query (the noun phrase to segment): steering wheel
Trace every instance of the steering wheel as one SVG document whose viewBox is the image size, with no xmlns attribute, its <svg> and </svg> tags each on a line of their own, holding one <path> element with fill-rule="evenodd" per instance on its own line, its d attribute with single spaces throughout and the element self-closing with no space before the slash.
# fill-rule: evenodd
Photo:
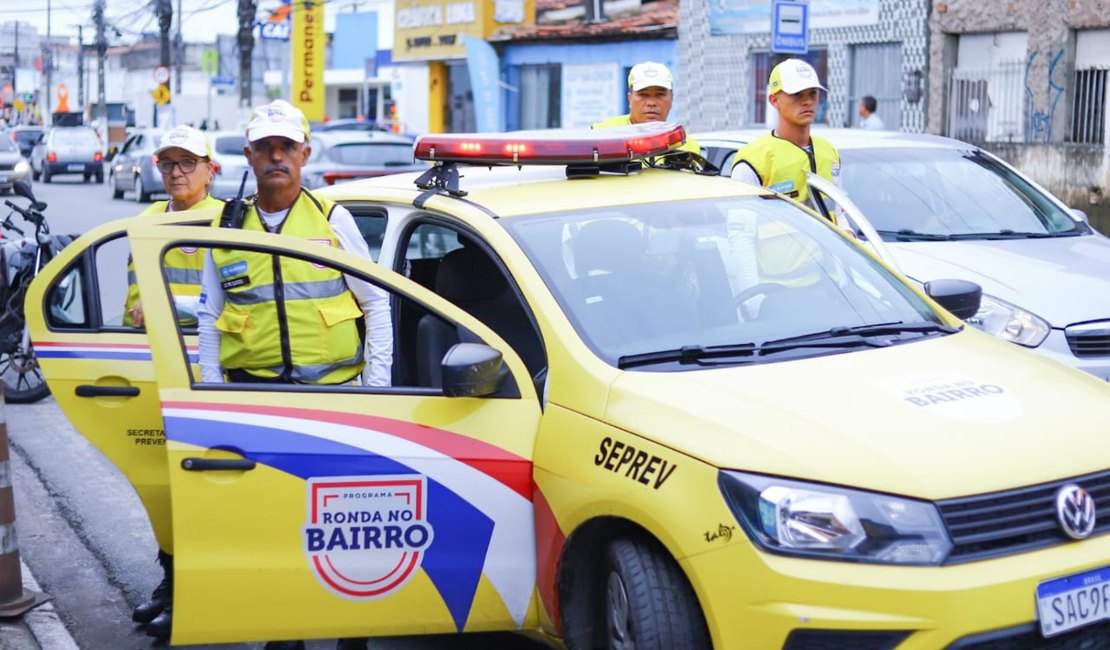
<svg viewBox="0 0 1110 650">
<path fill-rule="evenodd" d="M 770 296 L 788 290 L 788 286 L 777 283 L 759 283 L 748 288 L 733 296 L 734 304 L 736 308 L 741 314 L 744 321 L 752 320 L 756 317 L 746 305 L 748 301 L 757 296 Z"/>
</svg>

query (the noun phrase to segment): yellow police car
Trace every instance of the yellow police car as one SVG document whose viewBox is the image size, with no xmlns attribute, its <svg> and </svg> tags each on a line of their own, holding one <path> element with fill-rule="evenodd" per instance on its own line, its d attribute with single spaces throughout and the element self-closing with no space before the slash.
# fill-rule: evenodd
<svg viewBox="0 0 1110 650">
<path fill-rule="evenodd" d="M 174 644 L 515 630 L 539 632 L 571 648 L 885 648 L 1108 647 L 1110 638 L 1110 385 L 964 326 L 958 316 L 977 309 L 977 287 L 957 282 L 932 282 L 922 293 L 829 223 L 769 192 L 698 171 L 698 159 L 666 152 L 684 138 L 680 127 L 657 125 L 607 131 L 425 136 L 415 144 L 416 157 L 435 163 L 429 172 L 348 183 L 320 192 L 354 213 L 378 263 L 308 240 L 208 226 L 212 213 L 133 218 L 98 227 L 64 250 L 32 285 L 26 308 L 38 357 L 61 409 L 131 480 L 147 509 L 160 546 L 175 557 Z M 393 337 L 392 387 L 204 383 L 197 370 L 195 333 L 181 328 L 161 264 L 166 250 L 251 250 L 305 261 L 374 283 L 390 294 Z M 123 271 L 109 271 L 131 252 L 149 327 L 144 331 L 121 326 Z"/>
</svg>

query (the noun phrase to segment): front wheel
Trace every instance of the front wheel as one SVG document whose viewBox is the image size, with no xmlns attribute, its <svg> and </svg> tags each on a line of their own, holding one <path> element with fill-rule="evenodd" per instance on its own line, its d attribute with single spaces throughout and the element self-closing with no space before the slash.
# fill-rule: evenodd
<svg viewBox="0 0 1110 650">
<path fill-rule="evenodd" d="M 37 402 L 50 394 L 49 388 L 44 378 L 33 349 L 29 345 L 26 349 L 21 346 L 9 352 L 0 353 L 0 382 L 3 386 L 4 402 L 20 404 Z"/>
<path fill-rule="evenodd" d="M 134 200 L 140 203 L 144 203 L 150 201 L 150 196 L 143 186 L 142 177 L 137 174 L 134 181 Z"/>
<path fill-rule="evenodd" d="M 611 542 L 607 550 L 601 579 L 605 581 L 601 586 L 606 591 L 604 612 L 607 632 L 607 647 L 612 650 L 704 650 L 713 647 L 705 620 L 693 590 L 679 566 L 657 545 L 643 539 L 619 538 Z"/>
</svg>

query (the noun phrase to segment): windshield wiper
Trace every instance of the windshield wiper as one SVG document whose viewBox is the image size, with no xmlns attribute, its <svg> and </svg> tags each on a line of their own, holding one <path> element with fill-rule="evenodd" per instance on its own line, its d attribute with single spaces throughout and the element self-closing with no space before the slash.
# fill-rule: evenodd
<svg viewBox="0 0 1110 650">
<path fill-rule="evenodd" d="M 770 341 L 760 344 L 749 343 L 715 346 L 703 346 L 693 345 L 669 350 L 627 355 L 618 358 L 618 368 L 623 369 L 640 366 L 674 362 L 685 364 L 696 363 L 714 359 L 744 357 L 753 360 L 762 356 L 788 350 L 807 348 L 885 347 L 895 342 L 886 338 L 876 338 L 909 332 L 925 334 L 934 333 L 956 333 L 959 329 L 928 321 L 910 323 L 896 322 L 847 327 L 840 326 L 817 332 Z"/>
<path fill-rule="evenodd" d="M 1040 232 L 1028 232 L 1016 231 L 1009 229 L 1001 229 L 996 232 L 962 233 L 950 235 L 951 240 L 968 240 L 983 239 L 987 240 L 1006 239 L 1047 238 L 1062 236 L 1076 236 L 1080 234 L 1078 230 L 1072 231 L 1065 231 L 1056 233 Z"/>
<path fill-rule="evenodd" d="M 921 233 L 908 229 L 901 229 L 896 231 L 886 230 L 877 230 L 876 232 L 885 239 L 888 237 L 900 241 L 947 241 L 952 239 L 952 235 L 936 233 Z"/>
</svg>

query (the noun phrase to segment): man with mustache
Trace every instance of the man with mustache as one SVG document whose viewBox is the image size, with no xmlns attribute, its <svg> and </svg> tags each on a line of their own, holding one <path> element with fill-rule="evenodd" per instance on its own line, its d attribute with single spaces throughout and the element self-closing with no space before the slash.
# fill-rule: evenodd
<svg viewBox="0 0 1110 650">
<path fill-rule="evenodd" d="M 628 92 L 627 96 L 630 110 L 628 114 L 609 118 L 593 125 L 592 129 L 600 129 L 652 122 L 666 122 L 673 103 L 673 74 L 664 64 L 648 61 L 634 65 L 628 75 Z M 700 145 L 688 135 L 686 141 L 678 149 L 700 155 Z"/>
<path fill-rule="evenodd" d="M 764 186 L 804 203 L 809 197 L 805 174 L 808 169 L 840 186 L 840 161 L 838 152 L 826 139 L 811 134 L 811 126 L 816 117 L 820 91 L 827 91 L 819 82 L 817 73 L 811 65 L 800 59 L 789 59 L 774 67 L 768 80 L 768 100 L 779 113 L 778 125 L 768 133 L 744 146 L 737 153 L 731 175 L 733 179 Z M 819 197 L 814 197 L 814 208 L 833 222 L 837 222 L 836 212 L 824 204 Z"/>
<path fill-rule="evenodd" d="M 331 268 L 288 257 L 240 249 L 210 249 L 203 274 L 198 333 L 202 382 L 212 382 L 390 386 L 393 340 L 388 293 L 373 284 Z M 301 170 L 311 154 L 309 126 L 303 112 L 287 102 L 278 100 L 255 109 L 247 128 L 245 154 L 255 172 L 258 190 L 237 224 L 218 220 L 215 225 L 267 232 L 308 239 L 371 259 L 369 250 L 349 210 L 300 186 Z M 268 642 L 267 648 L 304 648 L 303 641 Z M 339 648 L 365 648 L 366 639 L 343 639 Z"/>
</svg>

